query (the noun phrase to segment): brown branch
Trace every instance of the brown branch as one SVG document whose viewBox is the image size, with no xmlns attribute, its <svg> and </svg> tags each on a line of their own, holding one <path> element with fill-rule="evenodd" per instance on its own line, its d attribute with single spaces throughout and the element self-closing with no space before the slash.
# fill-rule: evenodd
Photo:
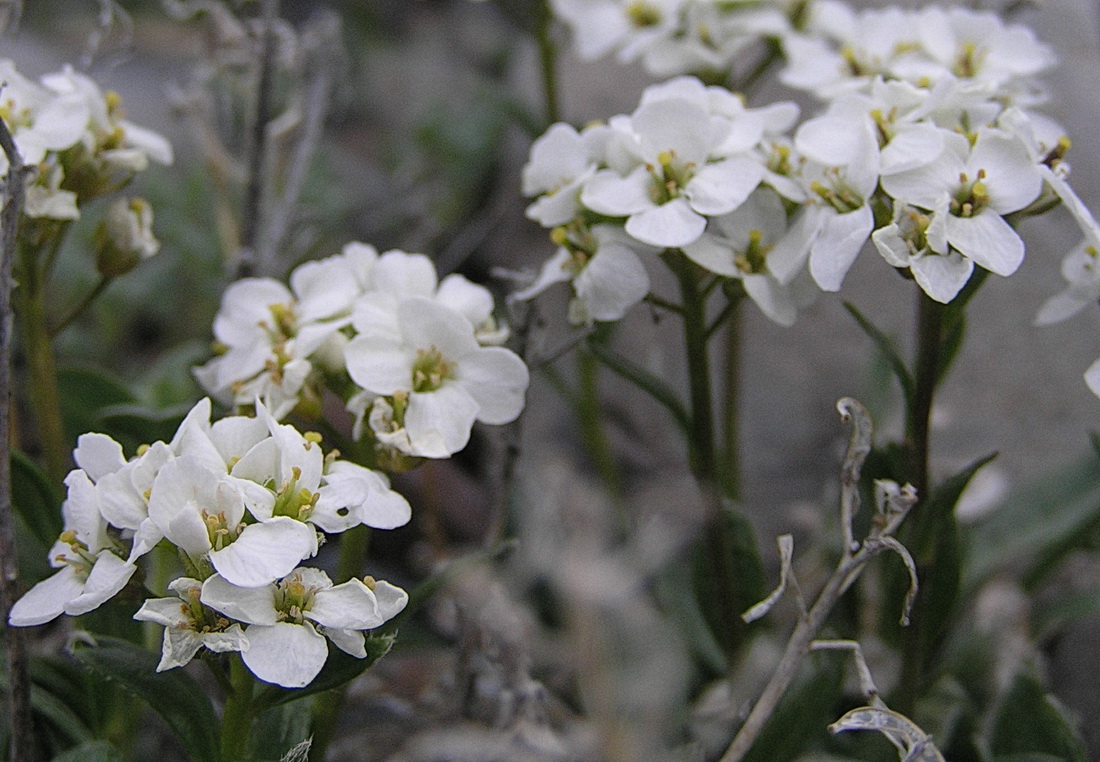
<svg viewBox="0 0 1100 762">
<path fill-rule="evenodd" d="M 6 123 L 0 118 L 0 145 L 8 159 L 9 167 L 2 192 L 3 209 L 0 213 L 0 615 L 6 635 L 11 733 L 9 758 L 13 760 L 34 760 L 34 752 L 30 704 L 30 689 L 24 631 L 7 626 L 8 616 L 18 594 L 18 567 L 10 469 L 11 455 L 10 423 L 9 416 L 12 392 L 11 375 L 11 360 L 14 319 L 11 299 L 18 226 L 24 203 L 26 169 Z"/>
</svg>

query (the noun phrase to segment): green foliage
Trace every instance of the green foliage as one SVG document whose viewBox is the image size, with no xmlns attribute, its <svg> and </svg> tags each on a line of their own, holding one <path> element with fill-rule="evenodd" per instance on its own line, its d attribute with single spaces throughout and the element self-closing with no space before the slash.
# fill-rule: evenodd
<svg viewBox="0 0 1100 762">
<path fill-rule="evenodd" d="M 80 745 L 54 757 L 52 762 L 124 762 L 124 756 L 113 746 L 109 743 L 104 741 L 91 741 Z"/>
<path fill-rule="evenodd" d="M 963 589 L 970 591 L 997 572 L 1009 566 L 1016 568 L 1024 578 L 1036 584 L 1041 576 L 1038 572 L 1048 569 L 1087 536 L 1086 529 L 1100 520 L 1100 461 L 1093 453 L 1077 462 L 1035 482 L 1021 487 L 1008 496 L 998 508 L 981 521 L 965 530 L 966 560 L 963 572 Z"/>
<path fill-rule="evenodd" d="M 1028 674 L 1020 674 L 1015 679 L 996 715 L 990 737 L 990 747 L 996 762 L 1022 761 L 1020 755 L 1030 755 L 1031 760 L 1045 756 L 1070 762 L 1086 762 L 1087 758 L 1083 741 L 1062 707 L 1045 689 L 1038 680 Z"/>
<path fill-rule="evenodd" d="M 155 672 L 159 659 L 156 655 L 126 641 L 115 638 L 98 637 L 94 646 L 75 645 L 72 651 L 74 657 L 91 673 L 114 683 L 143 700 L 162 717 L 195 762 L 219 762 L 218 722 L 212 706 L 202 687 L 183 670 L 176 669 L 160 673 Z"/>
<path fill-rule="evenodd" d="M 882 357 L 888 362 L 889 366 L 900 385 L 904 400 L 908 401 L 912 399 L 915 383 L 895 341 L 879 329 L 850 302 L 845 302 L 844 306 L 871 340 Z"/>
<path fill-rule="evenodd" d="M 46 475 L 33 461 L 20 451 L 14 449 L 11 454 L 11 481 L 13 506 L 16 513 L 30 533 L 46 549 L 50 548 L 64 529 L 60 509 L 61 501 Z"/>
<path fill-rule="evenodd" d="M 113 405 L 132 404 L 136 401 L 132 393 L 120 382 L 107 373 L 89 368 L 65 368 L 58 371 L 58 388 L 60 396 L 62 417 L 68 441 L 74 444 L 81 433 L 98 431 L 99 414 L 102 409 Z"/>
<path fill-rule="evenodd" d="M 309 710 L 309 701 L 292 701 L 272 708 L 262 713 L 253 721 L 248 750 L 248 759 L 252 762 L 280 762 L 294 748 L 310 737 L 311 725 L 311 714 Z"/>
</svg>

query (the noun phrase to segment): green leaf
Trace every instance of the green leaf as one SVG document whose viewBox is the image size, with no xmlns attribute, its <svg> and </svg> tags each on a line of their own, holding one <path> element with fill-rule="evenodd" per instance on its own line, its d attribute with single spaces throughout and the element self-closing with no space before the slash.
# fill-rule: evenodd
<svg viewBox="0 0 1100 762">
<path fill-rule="evenodd" d="M 142 699 L 163 718 L 195 762 L 219 762 L 218 720 L 202 686 L 181 669 L 175 669 L 160 673 L 155 672 L 159 660 L 156 655 L 121 639 L 104 637 L 99 637 L 94 647 L 74 645 L 72 653 L 90 672 L 115 683 Z"/>
<path fill-rule="evenodd" d="M 17 449 L 11 452 L 11 474 L 12 496 L 14 509 L 27 528 L 46 549 L 50 548 L 64 529 L 60 508 L 61 500 L 43 471 L 29 458 Z"/>
<path fill-rule="evenodd" d="M 94 739 L 93 733 L 84 720 L 64 699 L 32 680 L 30 691 L 31 712 L 37 722 L 47 722 L 69 743 L 80 743 Z M 5 663 L 0 671 L 0 686 L 6 695 L 9 689 L 9 682 Z"/>
<path fill-rule="evenodd" d="M 728 661 L 703 612 L 697 596 L 684 594 L 685 590 L 691 589 L 691 562 L 687 560 L 668 565 L 656 581 L 656 593 L 664 610 L 676 624 L 691 650 L 714 675 L 725 675 L 728 671 Z"/>
<path fill-rule="evenodd" d="M 250 737 L 248 759 L 254 762 L 280 762 L 293 750 L 310 737 L 312 717 L 307 704 L 296 704 L 291 702 L 270 709 L 262 713 L 253 721 Z"/>
<path fill-rule="evenodd" d="M 99 411 L 103 408 L 111 405 L 128 404 L 136 401 L 128 389 L 118 381 L 105 373 L 85 368 L 65 368 L 58 371 L 58 384 L 62 417 L 69 442 L 74 443 L 80 434 L 96 430 Z"/>
<path fill-rule="evenodd" d="M 706 528 L 693 547 L 692 569 L 693 577 L 692 589 L 713 636 L 727 655 L 733 655 L 741 648 L 750 628 L 759 628 L 760 624 L 747 624 L 740 616 L 765 598 L 769 592 L 767 580 L 757 546 L 755 530 L 749 521 L 734 508 L 727 505 L 718 519 Z M 723 585 L 719 579 L 720 574 L 728 575 L 730 585 Z"/>
<path fill-rule="evenodd" d="M 1034 677 L 1022 673 L 1015 678 L 996 715 L 990 737 L 990 751 L 998 758 L 1008 755 L 1033 754 L 1050 755 L 1058 759 L 1073 762 L 1086 762 L 1087 756 L 1082 738 L 1059 704 Z"/>
<path fill-rule="evenodd" d="M 192 402 L 165 409 L 154 409 L 138 404 L 123 404 L 106 406 L 99 411 L 96 417 L 95 430 L 108 435 L 115 439 L 122 445 L 125 452 L 133 453 L 139 445 L 160 441 L 171 441 L 180 423 L 192 407 Z"/>
<path fill-rule="evenodd" d="M 258 695 L 255 701 L 256 706 L 266 709 L 279 706 L 324 691 L 339 687 L 356 678 L 390 651 L 396 639 L 396 633 L 373 633 L 366 638 L 366 658 L 359 659 L 330 646 L 329 655 L 324 667 L 309 685 L 299 689 L 289 689 L 271 685 L 264 688 Z"/>
<path fill-rule="evenodd" d="M 1071 548 L 1074 540 L 1082 535 L 1082 529 L 1095 522 L 1100 514 L 1100 462 L 1095 455 L 1090 454 L 1078 462 L 1012 492 L 998 508 L 978 523 L 965 529 L 966 563 L 963 570 L 963 590 L 972 591 L 985 580 L 1006 566 L 1024 564 L 1026 574 L 1044 557 L 1048 564 L 1050 551 L 1064 552 Z"/>
<path fill-rule="evenodd" d="M 902 357 L 895 341 L 880 330 L 853 305 L 849 302 L 845 302 L 844 306 L 857 322 L 889 364 L 902 389 L 904 399 L 909 400 L 913 398 L 915 384 L 906 364 Z"/>
<path fill-rule="evenodd" d="M 116 748 L 106 741 L 92 741 L 80 745 L 54 757 L 52 762 L 124 762 L 125 758 Z"/>
</svg>

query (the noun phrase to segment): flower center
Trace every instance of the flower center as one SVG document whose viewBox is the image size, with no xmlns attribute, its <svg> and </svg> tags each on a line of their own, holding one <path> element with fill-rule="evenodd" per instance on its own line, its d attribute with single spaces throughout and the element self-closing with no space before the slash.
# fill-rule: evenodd
<svg viewBox="0 0 1100 762">
<path fill-rule="evenodd" d="M 734 263 L 739 270 L 746 274 L 760 274 L 766 270 L 766 256 L 771 247 L 762 244 L 763 234 L 761 230 L 749 230 L 749 243 L 744 251 L 734 253 Z"/>
<path fill-rule="evenodd" d="M 643 0 L 635 0 L 626 7 L 626 14 L 629 21 L 635 28 L 643 28 L 658 25 L 662 19 L 662 15 L 659 8 Z"/>
<path fill-rule="evenodd" d="M 838 212 L 842 214 L 854 211 L 864 205 L 864 199 L 841 177 L 838 169 L 833 169 L 827 172 L 827 176 L 831 174 L 832 186 L 819 181 L 814 181 L 811 185 L 811 190 Z"/>
<path fill-rule="evenodd" d="M 68 529 L 59 536 L 59 541 L 69 546 L 71 555 L 66 553 L 58 554 L 55 559 L 72 567 L 81 580 L 86 580 L 97 559 L 95 555 L 91 554 L 87 545 L 78 539 L 75 532 Z"/>
<path fill-rule="evenodd" d="M 202 634 L 225 631 L 231 624 L 229 620 L 201 603 L 201 587 L 197 585 L 187 588 L 186 597 L 180 605 L 180 610 L 186 619 L 186 629 Z"/>
<path fill-rule="evenodd" d="M 299 521 L 306 521 L 311 514 L 319 498 L 319 494 L 315 494 L 304 488 L 298 488 L 298 482 L 301 477 L 301 469 L 296 466 L 292 468 L 292 478 L 281 486 L 277 493 L 272 515 L 279 516 L 286 516 Z"/>
<path fill-rule="evenodd" d="M 950 212 L 957 216 L 966 218 L 971 217 L 979 213 L 988 205 L 989 199 L 988 190 L 985 183 L 986 173 L 984 169 L 979 169 L 974 181 L 970 181 L 966 172 L 960 174 L 959 178 L 960 186 L 950 202 Z"/>
<path fill-rule="evenodd" d="M 655 203 L 659 205 L 666 203 L 680 196 L 684 188 L 694 175 L 695 165 L 691 163 L 682 163 L 678 162 L 674 151 L 665 151 L 658 155 L 658 167 L 647 163 L 647 167 L 652 179 L 650 194 Z"/>
<path fill-rule="evenodd" d="M 305 586 L 300 573 L 295 573 L 290 577 L 280 581 L 277 585 L 274 597 L 274 602 L 279 621 L 287 622 L 300 625 L 304 623 L 304 613 L 312 608 L 317 587 Z"/>
<path fill-rule="evenodd" d="M 959 78 L 972 78 L 976 76 L 985 59 L 986 50 L 973 42 L 966 42 L 958 49 L 952 73 Z"/>
<path fill-rule="evenodd" d="M 446 361 L 438 349 L 433 344 L 429 349 L 417 349 L 417 356 L 412 367 L 412 377 L 413 391 L 419 393 L 431 392 L 440 389 L 445 381 L 454 378 L 454 367 L 453 363 Z"/>
<path fill-rule="evenodd" d="M 237 539 L 245 526 L 239 524 L 233 527 L 229 525 L 224 511 L 212 515 L 204 509 L 202 513 L 203 521 L 206 526 L 211 547 L 213 551 L 221 550 Z"/>
</svg>

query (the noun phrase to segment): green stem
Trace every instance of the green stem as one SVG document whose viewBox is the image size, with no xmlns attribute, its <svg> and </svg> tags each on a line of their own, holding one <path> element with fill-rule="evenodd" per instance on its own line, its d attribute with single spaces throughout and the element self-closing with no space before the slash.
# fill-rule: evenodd
<svg viewBox="0 0 1100 762">
<path fill-rule="evenodd" d="M 232 692 L 227 695 L 222 719 L 221 738 L 221 748 L 222 762 L 237 762 L 244 759 L 253 717 L 253 709 L 252 705 L 255 680 L 244 664 L 239 654 L 233 653 L 230 657 L 230 677 Z"/>
<path fill-rule="evenodd" d="M 552 29 L 554 17 L 548 0 L 544 0 L 539 4 L 536 36 L 538 47 L 544 99 L 546 110 L 547 123 L 551 124 L 560 121 L 560 107 L 558 89 L 557 66 L 557 48 L 552 36 Z"/>
<path fill-rule="evenodd" d="M 348 683 L 337 688 L 320 694 L 315 698 L 312 708 L 312 744 L 310 748 L 309 759 L 315 762 L 322 762 L 325 758 L 328 747 L 334 736 L 346 697 Z M 340 549 L 336 572 L 336 579 L 341 582 L 360 576 L 366 558 L 372 533 L 369 527 L 361 525 L 344 532 L 340 538 Z"/>
<path fill-rule="evenodd" d="M 907 478 L 916 489 L 921 500 L 926 499 L 929 486 L 928 464 L 930 421 L 935 391 L 940 375 L 940 364 L 943 351 L 943 333 L 945 306 L 927 296 L 923 290 L 918 289 L 917 322 L 917 340 L 913 395 L 907 406 L 906 434 L 905 449 L 907 461 Z M 919 515 L 920 504 L 915 507 Z"/>
<path fill-rule="evenodd" d="M 898 695 L 893 705 L 899 712 L 910 713 L 926 681 L 926 671 L 929 665 L 931 645 L 936 635 L 929 630 L 928 603 L 941 592 L 933 589 L 934 570 L 940 561 L 939 540 L 946 540 L 946 533 L 957 531 L 951 512 L 940 518 L 929 514 L 928 505 L 931 488 L 929 472 L 929 446 L 931 414 L 937 383 L 941 377 L 946 306 L 929 298 L 922 290 L 918 289 L 917 334 L 913 394 L 907 405 L 905 449 L 907 479 L 916 489 L 919 500 L 901 538 L 914 557 L 921 586 L 914 602 L 910 625 L 904 633 L 902 671 Z M 946 524 L 942 526 L 931 526 L 930 522 Z"/>
<path fill-rule="evenodd" d="M 715 423 L 706 317 L 706 300 L 700 284 L 699 269 L 679 251 L 667 251 L 664 256 L 679 280 L 684 321 L 684 334 L 691 407 L 691 427 L 689 439 L 689 461 L 702 493 L 708 519 L 703 529 L 705 569 L 701 592 L 712 605 L 714 631 L 732 667 L 746 627 L 739 614 L 746 609 L 743 583 L 748 581 L 738 568 L 747 562 L 743 521 L 725 508 L 720 490 L 724 492 L 728 485 L 720 476 L 715 437 Z"/>
<path fill-rule="evenodd" d="M 597 358 L 585 348 L 581 348 L 576 354 L 579 382 L 578 405 L 579 420 L 585 445 L 593 460 L 594 465 L 610 495 L 617 503 L 621 502 L 623 494 L 623 484 L 610 441 L 603 423 L 602 407 L 599 394 L 599 364 Z"/>
<path fill-rule="evenodd" d="M 732 296 L 727 307 L 726 317 L 727 323 L 726 335 L 725 370 L 725 381 L 723 401 L 723 443 L 721 463 L 721 472 L 724 492 L 733 500 L 741 500 L 741 462 L 739 440 L 740 436 L 739 413 L 741 378 L 742 324 L 740 305 L 743 300 L 742 296 Z"/>
<path fill-rule="evenodd" d="M 47 325 L 44 280 L 37 266 L 37 252 L 23 250 L 20 257 L 19 286 L 14 293 L 16 312 L 19 319 L 29 380 L 26 386 L 29 405 L 38 430 L 38 436 L 47 472 L 53 481 L 60 485 L 69 471 L 68 450 L 61 414 L 54 350 Z"/>
<path fill-rule="evenodd" d="M 61 333 L 87 309 L 106 289 L 114 278 L 107 276 L 102 276 L 94 288 L 60 320 L 49 330 L 50 338 L 55 337 Z"/>
</svg>

